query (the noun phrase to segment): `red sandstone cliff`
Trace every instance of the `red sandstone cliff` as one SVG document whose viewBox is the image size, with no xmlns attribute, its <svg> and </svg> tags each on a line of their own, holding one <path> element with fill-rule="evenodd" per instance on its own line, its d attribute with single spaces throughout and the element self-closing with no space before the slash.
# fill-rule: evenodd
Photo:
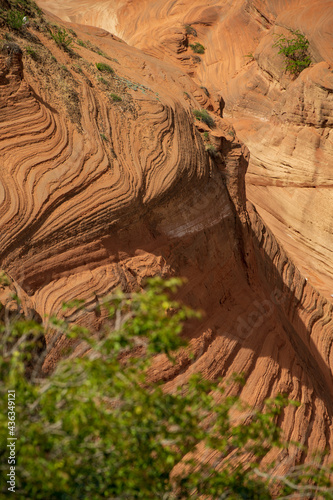
<svg viewBox="0 0 333 500">
<path fill-rule="evenodd" d="M 197 356 L 191 361 L 184 352 L 178 365 L 172 367 L 162 358 L 157 360 L 156 378 L 162 376 L 168 387 L 184 382 L 194 370 L 212 378 L 243 371 L 248 379 L 241 395 L 253 405 L 280 391 L 304 403 L 284 414 L 283 426 L 287 438 L 307 443 L 310 452 L 332 446 L 332 355 L 333 324 L 330 291 L 332 262 L 331 183 L 331 55 L 325 25 L 330 19 L 326 1 L 317 2 L 315 16 L 309 2 L 247 2 L 216 2 L 211 6 L 189 1 L 188 7 L 172 2 L 126 2 L 80 2 L 73 0 L 63 6 L 61 2 L 41 1 L 40 6 L 82 25 L 62 24 L 75 32 L 72 55 L 59 48 L 47 33 L 31 24 L 28 38 L 11 35 L 23 53 L 5 41 L 0 58 L 0 209 L 1 267 L 8 273 L 24 303 L 43 317 L 60 311 L 62 302 L 78 297 L 93 303 L 118 285 L 130 291 L 146 277 L 157 273 L 184 276 L 189 279 L 181 294 L 186 303 L 207 313 L 202 323 L 186 330 Z M 294 80 L 283 75 L 281 58 L 272 52 L 273 32 L 287 26 L 303 28 L 310 40 L 315 64 Z M 193 58 L 184 24 L 192 24 L 206 50 L 200 61 Z M 280 455 L 279 472 L 299 460 L 301 453 L 292 449 Z M 213 129 L 194 118 L 192 110 L 206 108 L 216 122 Z M 52 369 L 66 344 L 62 339 L 45 362 L 45 370 Z M 99 73 L 95 62 L 111 65 L 115 73 Z M 77 317 L 72 319 L 98 326 L 99 317 Z M 251 50 L 255 54 L 252 63 L 242 57 Z M 224 118 L 220 116 L 221 95 L 225 101 Z M 49 15 L 48 21 L 60 25 L 62 21 Z M 235 137 L 233 126 L 248 149 Z M 0 300 L 8 301 L 5 288 Z M 26 47 L 37 52 L 32 58 Z M 114 102 L 111 93 L 123 99 Z M 210 155 L 205 148 L 215 146 Z"/>
</svg>

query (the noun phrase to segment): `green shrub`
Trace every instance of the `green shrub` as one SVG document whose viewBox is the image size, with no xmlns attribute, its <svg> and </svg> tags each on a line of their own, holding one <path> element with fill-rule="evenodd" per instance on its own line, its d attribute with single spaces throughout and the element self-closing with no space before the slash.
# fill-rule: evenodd
<svg viewBox="0 0 333 500">
<path fill-rule="evenodd" d="M 104 77 L 98 75 L 97 78 L 99 82 L 105 85 L 109 85 L 109 82 L 103 78 Z"/>
<path fill-rule="evenodd" d="M 205 86 L 201 86 L 199 87 L 203 90 L 207 97 L 210 97 L 210 94 L 208 90 Z"/>
<path fill-rule="evenodd" d="M 192 44 L 190 44 L 191 49 L 192 47 L 193 52 L 200 54 L 204 54 L 205 52 L 205 47 L 201 44 L 197 42 L 198 43 Z"/>
<path fill-rule="evenodd" d="M 207 144 L 209 145 L 206 145 L 205 149 L 211 157 L 215 158 L 217 156 L 218 152 L 215 146 L 211 144 Z"/>
<path fill-rule="evenodd" d="M 253 53 L 249 53 L 243 56 L 244 57 L 249 58 L 251 62 L 252 61 L 254 60 L 254 56 Z"/>
<path fill-rule="evenodd" d="M 208 140 L 209 138 L 209 132 L 205 131 L 203 134 L 205 140 Z"/>
<path fill-rule="evenodd" d="M 185 26 L 185 30 L 186 34 L 191 35 L 197 37 L 197 31 L 190 25 L 186 24 Z"/>
<path fill-rule="evenodd" d="M 76 43 L 80 46 L 85 47 L 83 48 L 87 48 L 87 44 L 83 41 L 79 39 L 77 41 L 76 39 Z"/>
<path fill-rule="evenodd" d="M 50 31 L 51 36 L 53 39 L 57 44 L 59 46 L 63 48 L 68 49 L 73 42 L 73 40 L 68 34 L 64 28 L 59 28 L 54 31 Z"/>
<path fill-rule="evenodd" d="M 265 402 L 261 409 L 246 406 L 237 396 L 232 396 L 223 381 L 211 382 L 196 374 L 170 392 L 148 379 L 154 356 L 163 355 L 172 360 L 178 349 L 187 344 L 180 336 L 185 319 L 199 317 L 193 311 L 170 298 L 169 293 L 177 290 L 181 280 L 173 278 L 165 282 L 155 277 L 143 291 L 127 294 L 115 292 L 95 310 L 105 318 L 102 329 L 94 332 L 53 317 L 47 321 L 52 332 L 48 350 L 36 352 L 34 340 L 45 335 L 45 327 L 31 320 L 6 320 L 0 324 L 0 440 L 15 448 L 15 498 L 40 500 L 119 499 L 137 500 L 178 499 L 272 499 L 270 485 L 274 479 L 274 464 L 258 469 L 262 458 L 275 447 L 285 447 L 276 421 L 289 400 L 281 396 Z M 313 463 L 276 478 L 282 497 L 289 493 L 291 498 L 322 498 L 321 492 L 326 488 L 329 492 L 323 498 L 332 498 L 329 477 L 331 466 L 321 467 Z M 70 342 L 85 341 L 85 351 L 78 357 L 63 359 L 46 379 L 40 376 L 43 362 L 50 349 L 64 336 Z M 66 310 L 87 314 L 83 301 L 74 301 Z M 9 485 L 4 479 L 0 484 L 1 497 L 7 498 Z M 3 477 L 9 477 L 7 460 L 2 461 Z M 203 443 L 203 453 L 197 460 L 198 443 Z M 2 449 L 2 459 L 9 457 L 9 448 Z M 142 347 L 142 356 L 135 354 Z M 205 461 L 202 455 L 215 460 Z M 174 470 L 181 461 L 184 466 Z M 31 365 L 27 375 L 27 360 Z"/>
<path fill-rule="evenodd" d="M 7 22 L 8 24 L 12 29 L 19 30 L 21 29 L 24 23 L 23 20 L 24 16 L 21 12 L 14 10 L 10 10 L 7 14 Z"/>
<path fill-rule="evenodd" d="M 213 119 L 205 109 L 200 109 L 202 110 L 193 110 L 193 113 L 197 120 L 204 122 L 206 124 L 211 128 L 215 127 L 215 123 Z"/>
<path fill-rule="evenodd" d="M 290 29 L 289 31 L 293 34 L 293 38 L 288 38 L 283 35 L 277 35 L 278 37 L 277 41 L 272 45 L 279 48 L 279 54 L 285 55 L 286 61 L 285 70 L 292 74 L 297 75 L 311 64 L 311 60 L 309 56 L 308 51 L 309 42 L 303 34 L 298 30 L 295 31 Z"/>
<path fill-rule="evenodd" d="M 32 59 L 36 60 L 38 59 L 38 55 L 36 51 L 37 50 L 35 50 L 29 46 L 27 46 L 26 49 L 27 54 L 29 54 L 32 58 Z"/>
<path fill-rule="evenodd" d="M 96 66 L 98 70 L 105 73 L 114 74 L 114 70 L 107 64 L 103 63 L 96 63 Z"/>
<path fill-rule="evenodd" d="M 200 56 L 196 55 L 193 55 L 192 58 L 193 63 L 195 64 L 199 64 L 201 63 L 201 59 Z"/>
<path fill-rule="evenodd" d="M 122 98 L 116 94 L 115 93 L 111 93 L 110 95 L 113 101 L 118 102 L 122 101 Z"/>
<path fill-rule="evenodd" d="M 235 130 L 231 127 L 230 127 L 227 132 L 228 132 L 229 135 L 233 138 L 235 138 L 236 134 L 235 135 Z"/>
<path fill-rule="evenodd" d="M 100 134 L 102 140 L 105 141 L 107 141 L 107 138 L 105 134 L 103 133 Z"/>
</svg>

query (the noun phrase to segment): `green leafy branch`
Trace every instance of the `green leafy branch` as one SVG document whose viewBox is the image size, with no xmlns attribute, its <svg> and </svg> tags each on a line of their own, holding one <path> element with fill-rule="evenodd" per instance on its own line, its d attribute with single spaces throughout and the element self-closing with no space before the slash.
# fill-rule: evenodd
<svg viewBox="0 0 333 500">
<path fill-rule="evenodd" d="M 292 74 L 297 75 L 311 64 L 311 60 L 308 52 L 309 42 L 307 38 L 298 30 L 295 31 L 290 29 L 290 31 L 294 38 L 288 38 L 281 34 L 276 36 L 278 37 L 276 41 L 273 45 L 274 48 L 279 47 L 279 54 L 285 55 L 286 59 L 286 63 L 285 70 Z"/>
</svg>

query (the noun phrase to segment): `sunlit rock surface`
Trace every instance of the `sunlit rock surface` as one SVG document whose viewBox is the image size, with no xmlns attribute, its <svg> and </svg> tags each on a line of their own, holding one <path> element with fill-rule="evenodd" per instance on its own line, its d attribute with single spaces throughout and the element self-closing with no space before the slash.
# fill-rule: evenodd
<svg viewBox="0 0 333 500">
<path fill-rule="evenodd" d="M 185 276 L 188 280 L 180 295 L 186 303 L 207 313 L 201 322 L 187 326 L 186 332 L 196 356 L 191 360 L 184 351 L 175 367 L 158 357 L 151 378 L 162 378 L 170 390 L 197 370 L 212 379 L 242 371 L 248 379 L 241 396 L 252 404 L 260 404 L 266 397 L 283 391 L 304 404 L 286 411 L 282 424 L 287 438 L 309 445 L 308 457 L 316 449 L 332 448 L 332 347 L 333 331 L 331 295 L 332 245 L 332 168 L 331 105 L 332 72 L 330 62 L 329 2 L 211 2 L 71 2 L 40 1 L 38 5 L 63 18 L 64 27 L 75 30 L 73 49 L 80 57 L 71 57 L 43 32 L 28 28 L 38 39 L 36 60 L 18 49 L 3 48 L 0 59 L 0 208 L 1 268 L 7 272 L 23 301 L 44 319 L 51 313 L 60 313 L 62 302 L 81 297 L 92 307 L 118 285 L 129 292 L 142 284 L 145 278 L 154 274 Z M 272 47 L 274 35 L 289 27 L 301 29 L 309 39 L 314 64 L 294 80 L 283 72 L 283 59 Z M 306 456 L 292 448 L 280 454 L 277 472 L 283 471 Z M 53 368 L 68 345 L 62 338 L 45 360 L 45 372 Z M 213 129 L 193 117 L 193 110 L 206 108 L 216 123 Z M 92 313 L 70 319 L 98 328 L 102 319 Z M 197 42 L 205 45 L 205 54 L 194 54 L 189 45 Z M 112 66 L 114 73 L 101 73 L 94 64 L 101 62 Z M 50 14 L 48 20 L 61 26 L 62 21 Z M 185 33 L 191 24 L 197 35 Z M 122 99 L 115 102 L 111 93 Z"/>
</svg>

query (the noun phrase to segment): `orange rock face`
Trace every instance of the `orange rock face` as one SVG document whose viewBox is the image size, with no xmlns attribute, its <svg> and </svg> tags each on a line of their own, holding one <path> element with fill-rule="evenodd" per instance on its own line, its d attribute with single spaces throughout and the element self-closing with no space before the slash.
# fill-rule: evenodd
<svg viewBox="0 0 333 500">
<path fill-rule="evenodd" d="M 109 2 L 105 0 L 93 3 L 76 0 L 54 2 L 50 0 L 42 0 L 40 4 L 65 19 L 100 26 L 117 34 L 130 44 L 160 59 L 169 61 L 184 68 L 198 84 L 217 91 L 225 102 L 225 116 L 231 120 L 239 137 L 249 148 L 251 156 L 247 179 L 248 196 L 307 278 L 331 303 L 333 291 L 333 235 L 332 226 L 333 144 L 332 139 L 333 93 L 333 37 L 332 33 L 333 17 L 332 1 L 328 0 L 251 1 L 237 0 L 230 5 L 225 2 L 180 2 L 143 0 L 139 2 L 123 1 Z M 279 34 L 290 35 L 290 29 L 300 30 L 310 41 L 309 49 L 312 65 L 296 79 L 284 72 L 284 57 L 273 46 Z M 204 55 L 196 55 L 189 46 L 197 42 L 202 43 L 206 49 Z M 186 24 L 196 30 L 186 34 Z"/>
<path fill-rule="evenodd" d="M 309 445 L 308 457 L 315 450 L 331 449 L 333 408 L 332 353 L 333 326 L 332 313 L 332 157 L 331 45 L 327 27 L 331 17 L 329 2 L 280 1 L 270 2 L 190 2 L 116 2 L 42 1 L 38 5 L 62 17 L 64 26 L 75 31 L 72 56 L 57 46 L 45 32 L 29 27 L 33 41 L 15 40 L 24 52 L 5 44 L 0 57 L 0 204 L 1 267 L 8 273 L 22 299 L 43 318 L 60 310 L 62 302 L 81 297 L 93 305 L 117 285 L 128 291 L 140 285 L 145 277 L 157 274 L 188 277 L 180 297 L 193 307 L 207 312 L 202 323 L 188 326 L 185 332 L 196 354 L 192 360 L 183 352 L 178 365 L 172 366 L 162 357 L 151 377 L 162 378 L 170 390 L 198 370 L 211 379 L 241 371 L 248 377 L 241 396 L 254 405 L 281 391 L 304 403 L 284 414 L 283 427 L 287 438 Z M 282 56 L 273 48 L 274 36 L 289 27 L 302 30 L 309 39 L 313 64 L 296 79 L 284 73 Z M 278 473 L 307 457 L 291 448 L 279 457 Z M 55 347 L 45 363 L 45 371 L 53 368 L 67 343 L 63 340 Z M 194 118 L 193 110 L 207 109 L 216 124 L 213 128 Z M 75 315 L 72 319 L 98 328 L 100 317 Z M 203 43 L 205 54 L 196 54 L 189 45 Z M 96 63 L 108 64 L 113 71 L 98 71 Z M 36 55 L 31 58 L 24 48 L 33 44 Z M 61 25 L 61 21 L 49 14 L 49 21 Z"/>
</svg>

